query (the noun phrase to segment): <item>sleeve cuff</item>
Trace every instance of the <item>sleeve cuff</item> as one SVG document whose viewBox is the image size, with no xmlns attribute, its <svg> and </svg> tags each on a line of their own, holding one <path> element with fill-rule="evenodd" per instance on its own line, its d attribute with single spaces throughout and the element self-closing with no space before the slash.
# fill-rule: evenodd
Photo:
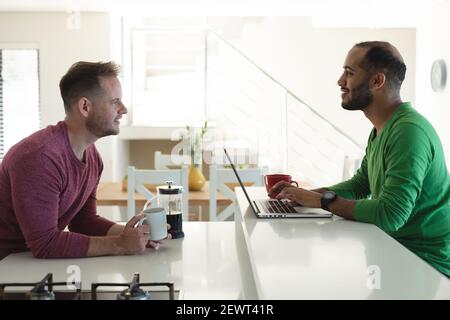
<svg viewBox="0 0 450 320">
<path fill-rule="evenodd" d="M 345 196 L 343 192 L 340 191 L 342 190 L 338 188 L 337 185 L 333 185 L 333 186 L 326 187 L 326 189 L 330 190 L 328 191 L 332 191 L 334 192 L 339 196 L 345 198 Z"/>
<path fill-rule="evenodd" d="M 87 257 L 87 253 L 89 248 L 90 241 L 90 237 L 88 236 L 86 236 L 82 235 L 84 236 L 80 238 L 79 247 L 79 257 Z"/>
<path fill-rule="evenodd" d="M 375 215 L 377 203 L 375 201 L 371 200 L 357 200 L 356 203 L 353 214 L 356 221 L 357 221 L 374 224 L 375 222 Z"/>
<path fill-rule="evenodd" d="M 115 223 L 115 222 L 109 220 L 102 217 L 99 217 L 97 221 L 96 222 L 95 231 L 96 235 L 103 236 L 105 236 L 109 230 Z"/>
<path fill-rule="evenodd" d="M 75 224 L 69 225 L 69 231 L 79 233 L 89 236 L 105 236 L 111 227 L 116 222 L 111 221 L 100 216 L 96 215 L 88 219 L 82 220 L 84 221 L 79 221 Z"/>
</svg>

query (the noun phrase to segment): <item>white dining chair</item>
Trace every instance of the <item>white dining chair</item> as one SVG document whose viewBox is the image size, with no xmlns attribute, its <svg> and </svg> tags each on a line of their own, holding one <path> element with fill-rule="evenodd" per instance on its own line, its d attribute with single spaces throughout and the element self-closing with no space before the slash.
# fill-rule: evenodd
<svg viewBox="0 0 450 320">
<path fill-rule="evenodd" d="M 237 209 L 236 196 L 234 192 L 234 187 L 239 186 L 237 178 L 231 168 L 224 168 L 222 167 L 218 168 L 217 165 L 210 165 L 209 169 L 210 171 L 210 203 L 209 207 L 210 221 L 224 221 L 233 217 L 236 210 Z M 239 175 L 245 187 L 250 186 L 264 186 L 264 176 L 268 171 L 268 167 L 261 167 L 259 168 L 237 169 Z M 232 203 L 220 212 L 218 212 L 217 203 L 217 192 L 219 191 L 226 197 L 230 199 Z"/>
<path fill-rule="evenodd" d="M 154 156 L 154 167 L 159 170 L 163 169 L 167 170 L 168 169 L 172 169 L 176 167 L 180 167 L 184 165 L 189 165 L 191 160 L 189 155 L 169 154 L 164 154 L 160 151 L 155 151 Z"/>
<path fill-rule="evenodd" d="M 360 167 L 362 162 L 362 158 L 360 157 L 351 157 L 347 155 L 344 158 L 343 172 L 342 179 L 344 181 L 351 179 L 356 173 L 357 171 Z"/>
<path fill-rule="evenodd" d="M 189 214 L 188 213 L 189 208 L 188 203 L 189 196 L 188 179 L 188 166 L 183 165 L 181 169 L 161 170 L 136 169 L 134 166 L 129 166 L 127 171 L 128 175 L 128 193 L 127 212 L 128 220 L 136 214 L 135 195 L 136 190 L 148 200 L 152 200 L 156 195 L 146 188 L 144 184 L 166 185 L 166 181 L 173 181 L 174 185 L 179 185 L 183 187 L 183 220 L 188 221 Z"/>
</svg>

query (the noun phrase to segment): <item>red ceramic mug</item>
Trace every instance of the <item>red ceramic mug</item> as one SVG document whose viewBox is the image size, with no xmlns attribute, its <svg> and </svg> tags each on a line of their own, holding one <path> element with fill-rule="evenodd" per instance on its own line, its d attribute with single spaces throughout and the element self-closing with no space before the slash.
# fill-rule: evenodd
<svg viewBox="0 0 450 320">
<path fill-rule="evenodd" d="M 291 175 L 283 174 L 271 174 L 269 175 L 265 175 L 264 178 L 266 189 L 268 193 L 273 186 L 280 181 L 285 181 L 289 183 L 290 184 L 295 183 L 298 188 L 298 184 L 296 181 L 292 180 L 292 176 Z M 271 198 L 275 198 L 276 194 L 274 194 Z M 280 189 L 277 193 L 281 191 Z"/>
</svg>

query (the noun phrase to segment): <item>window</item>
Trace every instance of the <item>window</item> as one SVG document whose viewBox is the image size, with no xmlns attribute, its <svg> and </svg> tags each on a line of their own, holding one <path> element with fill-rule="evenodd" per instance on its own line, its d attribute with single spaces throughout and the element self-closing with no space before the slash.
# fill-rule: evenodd
<svg viewBox="0 0 450 320">
<path fill-rule="evenodd" d="M 39 89 L 38 62 L 38 49 L 0 49 L 0 159 L 2 159 L 10 147 L 40 128 Z"/>
<path fill-rule="evenodd" d="M 205 94 L 205 35 L 203 27 L 203 18 L 148 18 L 143 18 L 138 28 L 135 21 L 129 30 L 130 41 L 131 91 L 131 126 L 179 126 L 203 124 L 206 117 Z"/>
</svg>

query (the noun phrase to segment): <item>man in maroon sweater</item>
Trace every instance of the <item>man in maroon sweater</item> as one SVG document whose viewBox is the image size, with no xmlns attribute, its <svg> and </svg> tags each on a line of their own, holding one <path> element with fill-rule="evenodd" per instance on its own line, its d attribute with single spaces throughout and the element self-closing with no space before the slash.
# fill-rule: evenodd
<svg viewBox="0 0 450 320">
<path fill-rule="evenodd" d="M 78 62 L 73 65 L 59 82 L 66 115 L 65 120 L 36 132 L 11 148 L 0 165 L 0 260 L 11 253 L 30 250 L 36 258 L 73 258 L 90 256 L 136 254 L 144 251 L 147 245 L 155 247 L 160 244 L 148 241 L 148 226 L 133 227 L 144 215 L 136 215 L 124 227 L 97 215 L 96 210 L 96 190 L 103 167 L 101 158 L 94 144 L 101 137 L 119 134 L 119 120 L 128 110 L 121 101 L 122 93 L 118 77 L 119 67 L 112 62 L 102 63 Z"/>
</svg>

